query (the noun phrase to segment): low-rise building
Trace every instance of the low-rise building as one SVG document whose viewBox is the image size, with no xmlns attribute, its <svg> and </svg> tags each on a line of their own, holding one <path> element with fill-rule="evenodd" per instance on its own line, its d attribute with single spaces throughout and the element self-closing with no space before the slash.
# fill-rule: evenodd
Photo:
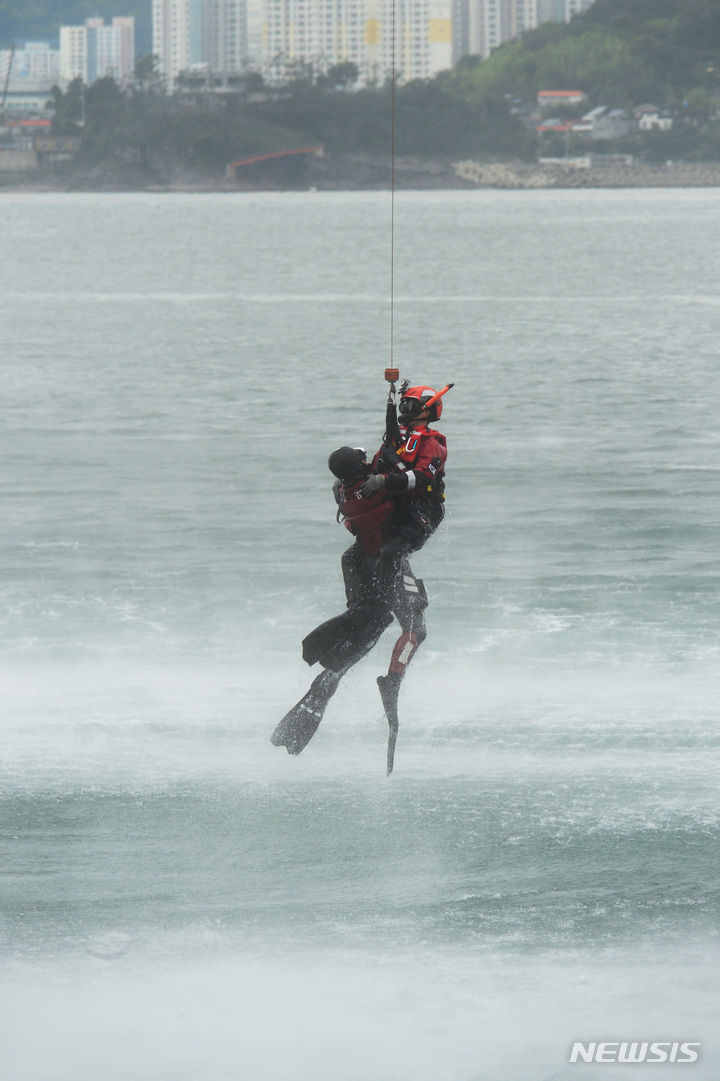
<svg viewBox="0 0 720 1081">
<path fill-rule="evenodd" d="M 37 131 L 45 132 L 49 131 L 51 123 L 50 119 L 24 118 L 7 118 L 0 129 L 0 173 L 13 172 L 24 172 L 38 168 L 38 158 L 35 146 Z"/>
<path fill-rule="evenodd" d="M 569 133 L 572 129 L 572 122 L 558 117 L 552 117 L 544 119 L 536 128 L 536 131 L 540 134 L 544 134 L 552 132 Z"/>
<path fill-rule="evenodd" d="M 568 134 L 590 135 L 593 129 L 592 124 L 582 119 L 553 117 L 544 119 L 537 125 L 535 130 L 540 134 L 551 132 L 559 132 Z"/>
<path fill-rule="evenodd" d="M 51 169 L 56 165 L 73 161 L 77 155 L 81 145 L 81 139 L 77 136 L 67 136 L 44 134 L 35 137 L 34 146 L 40 168 Z"/>
<path fill-rule="evenodd" d="M 30 84 L 34 87 L 40 84 L 51 86 L 58 81 L 60 73 L 60 51 L 47 42 L 27 42 L 24 46 L 10 50 L 0 50 L 0 92 L 7 81 L 9 93 L 25 91 Z"/>
<path fill-rule="evenodd" d="M 0 172 L 25 172 L 37 169 L 52 169 L 58 164 L 74 160 L 81 146 L 80 136 L 59 136 L 51 134 L 52 119 L 45 117 L 7 117 L 0 128 Z"/>
<path fill-rule="evenodd" d="M 587 99 L 586 95 L 580 90 L 540 90 L 537 96 L 537 104 L 542 109 L 556 109 L 559 105 L 572 107 L 586 103 Z"/>
<path fill-rule="evenodd" d="M 45 42 L 28 42 L 23 47 L 0 51 L 0 101 L 5 115 L 11 117 L 20 116 L 45 115 L 53 109 L 51 97 L 52 87 L 59 82 L 60 52 Z"/>
<path fill-rule="evenodd" d="M 598 106 L 587 113 L 577 121 L 571 122 L 575 133 L 584 135 L 594 140 L 615 140 L 626 136 L 637 130 L 637 122 L 633 116 L 620 109 L 610 109 L 606 106 Z"/>
<path fill-rule="evenodd" d="M 653 130 L 668 131 L 672 129 L 673 124 L 673 120 L 672 116 L 669 112 L 660 110 L 657 106 L 647 104 L 638 107 L 633 111 L 638 123 L 639 130 L 647 132 Z"/>
<path fill-rule="evenodd" d="M 52 115 L 55 107 L 51 95 L 51 87 L 44 89 L 13 90 L 8 92 L 5 98 L 4 112 L 6 116 L 16 117 L 21 116 Z"/>
<path fill-rule="evenodd" d="M 637 130 L 637 123 L 634 118 L 622 109 L 605 109 L 594 121 L 590 137 L 596 140 L 615 140 L 626 136 Z"/>
<path fill-rule="evenodd" d="M 552 132 L 576 136 L 596 141 L 612 141 L 621 139 L 638 131 L 667 130 L 672 126 L 672 117 L 667 113 L 661 113 L 655 106 L 642 106 L 634 111 L 634 116 L 621 109 L 611 109 L 603 104 L 592 109 L 579 118 L 558 116 L 553 116 L 535 120 L 535 130 L 540 135 Z"/>
</svg>

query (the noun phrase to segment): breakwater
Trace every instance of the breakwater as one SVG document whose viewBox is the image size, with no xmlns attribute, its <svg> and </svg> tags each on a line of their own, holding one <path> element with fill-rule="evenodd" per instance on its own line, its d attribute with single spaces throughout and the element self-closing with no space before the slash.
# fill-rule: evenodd
<svg viewBox="0 0 720 1081">
<path fill-rule="evenodd" d="M 669 162 L 657 165 L 630 161 L 604 161 L 596 159 L 580 159 L 580 161 L 533 163 L 485 163 L 469 160 L 453 163 L 455 177 L 463 184 L 484 188 L 495 188 L 515 190 L 553 188 L 714 187 L 720 186 L 720 163 Z"/>
</svg>

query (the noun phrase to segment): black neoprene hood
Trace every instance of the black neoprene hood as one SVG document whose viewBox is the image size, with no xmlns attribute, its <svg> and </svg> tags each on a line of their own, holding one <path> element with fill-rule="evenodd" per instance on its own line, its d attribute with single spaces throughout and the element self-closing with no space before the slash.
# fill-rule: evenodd
<svg viewBox="0 0 720 1081">
<path fill-rule="evenodd" d="M 364 460 L 363 453 L 357 449 L 347 446 L 343 446 L 332 453 L 328 460 L 329 469 L 340 481 L 352 481 L 366 476 L 369 470 L 369 466 Z"/>
</svg>

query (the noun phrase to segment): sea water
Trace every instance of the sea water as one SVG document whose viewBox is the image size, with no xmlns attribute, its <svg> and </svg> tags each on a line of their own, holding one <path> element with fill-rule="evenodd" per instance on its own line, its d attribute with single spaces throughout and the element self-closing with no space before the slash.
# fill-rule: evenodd
<svg viewBox="0 0 720 1081">
<path fill-rule="evenodd" d="M 446 522 L 412 564 L 427 586 L 429 632 L 402 689 L 395 775 L 385 778 L 386 725 L 374 679 L 388 664 L 396 629 L 343 682 L 314 740 L 298 759 L 269 744 L 274 725 L 310 684 L 298 645 L 310 628 L 344 607 L 339 558 L 350 537 L 336 521 L 326 457 L 345 442 L 375 451 L 383 431 L 390 330 L 390 209 L 389 194 L 3 195 L 0 288 L 3 381 L 0 655 L 0 1072 L 4 1081 L 538 1081 L 619 1076 L 717 1078 L 720 698 L 720 245 L 719 191 L 401 193 L 397 196 L 393 359 L 405 377 L 439 387 L 452 380 L 440 426 L 449 439 Z M 571 1064 L 573 1041 L 701 1043 L 698 1063 L 657 1067 Z"/>
</svg>

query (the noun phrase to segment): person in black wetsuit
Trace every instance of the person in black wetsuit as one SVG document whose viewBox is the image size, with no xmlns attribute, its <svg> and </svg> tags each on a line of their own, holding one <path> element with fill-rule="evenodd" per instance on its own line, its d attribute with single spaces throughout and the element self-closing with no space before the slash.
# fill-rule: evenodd
<svg viewBox="0 0 720 1081">
<path fill-rule="evenodd" d="M 303 641 L 303 657 L 309 665 L 319 662 L 323 668 L 302 700 L 281 720 L 271 740 L 296 755 L 302 751 L 318 727 L 326 706 L 344 674 L 368 652 L 396 616 L 402 632 L 395 644 L 387 674 L 377 681 L 390 726 L 397 731 L 397 703 L 400 685 L 409 664 L 426 635 L 424 611 L 428 604 L 423 582 L 413 574 L 407 556 L 422 547 L 444 516 L 444 473 L 447 454 L 445 437 L 428 426 L 442 414 L 442 394 L 427 386 L 405 387 L 400 400 L 399 420 L 394 439 L 387 438 L 370 464 L 362 450 L 343 446 L 330 455 L 329 468 L 335 476 L 334 493 L 344 525 L 357 538 L 341 559 L 347 602 L 347 611 L 315 628 Z M 387 770 L 393 769 L 390 755 Z"/>
</svg>

